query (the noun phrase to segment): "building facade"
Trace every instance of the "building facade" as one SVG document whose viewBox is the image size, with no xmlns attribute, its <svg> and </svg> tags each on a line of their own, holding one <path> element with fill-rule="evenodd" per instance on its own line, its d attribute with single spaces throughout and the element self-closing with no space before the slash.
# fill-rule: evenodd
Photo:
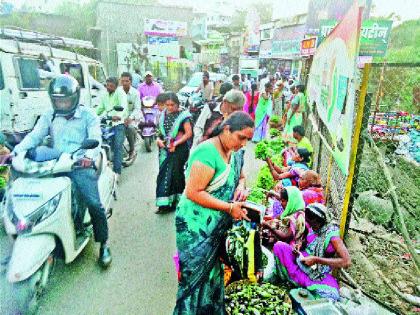
<svg viewBox="0 0 420 315">
<path fill-rule="evenodd" d="M 127 4 L 104 0 L 97 3 L 97 18 L 95 30 L 96 38 L 95 44 L 101 52 L 101 59 L 110 74 L 116 75 L 124 68 L 124 62 L 127 63 L 125 66 L 130 69 L 129 53 L 140 56 L 145 56 L 165 61 L 169 58 L 179 58 L 186 57 L 189 53 L 193 51 L 193 35 L 199 38 L 205 38 L 207 30 L 206 26 L 205 15 L 195 14 L 192 8 L 184 7 L 163 6 L 159 4 L 153 5 L 147 5 Z M 180 25 L 182 29 L 182 34 L 164 34 L 161 23 L 172 23 L 172 25 Z M 180 53 L 174 56 L 170 55 L 177 50 L 178 46 Z M 163 54 L 162 56 L 149 54 L 149 49 L 152 54 Z M 194 22 L 200 25 L 197 27 L 193 27 Z M 125 57 L 123 53 L 128 53 Z"/>
</svg>

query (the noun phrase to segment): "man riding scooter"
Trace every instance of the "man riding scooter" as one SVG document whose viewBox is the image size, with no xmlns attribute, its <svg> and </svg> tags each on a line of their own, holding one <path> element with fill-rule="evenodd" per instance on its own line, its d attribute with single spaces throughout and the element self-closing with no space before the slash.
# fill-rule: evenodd
<svg viewBox="0 0 420 315">
<path fill-rule="evenodd" d="M 128 108 L 128 117 L 125 121 L 126 130 L 125 131 L 126 135 L 129 145 L 129 155 L 127 160 L 131 161 L 135 158 L 136 154 L 135 149 L 135 145 L 137 137 L 137 130 L 136 126 L 135 121 L 140 121 L 144 120 L 141 109 L 140 98 L 139 93 L 132 85 L 132 75 L 128 72 L 122 72 L 120 79 L 121 86 L 118 88 L 123 90 L 127 96 Z"/>
<path fill-rule="evenodd" d="M 112 124 L 114 132 L 114 135 L 112 143 L 113 157 L 113 170 L 118 176 L 121 175 L 123 158 L 123 146 L 125 138 L 125 121 L 128 117 L 127 95 L 122 90 L 118 89 L 118 79 L 114 77 L 111 77 L 106 80 L 106 86 L 107 92 L 101 96 L 99 105 L 96 111 L 97 115 L 103 118 L 112 117 Z M 115 107 L 122 107 L 124 111 L 116 111 Z"/>
<path fill-rule="evenodd" d="M 32 132 L 27 135 L 20 144 L 15 147 L 14 151 L 15 155 L 37 147 L 47 136 L 51 137 L 52 148 L 63 153 L 72 153 L 79 149 L 86 139 L 96 140 L 101 144 L 101 135 L 100 122 L 96 114 L 88 108 L 79 103 L 80 95 L 80 87 L 78 83 L 73 77 L 66 75 L 58 75 L 51 81 L 48 92 L 54 109 L 48 111 L 40 117 Z M 94 232 L 95 241 L 100 243 L 99 264 L 106 269 L 111 263 L 112 259 L 110 250 L 107 244 L 108 236 L 108 226 L 105 211 L 100 199 L 98 188 L 98 178 L 92 166 L 99 155 L 100 146 L 94 149 L 77 152 L 76 157 L 79 161 L 81 168 L 75 169 L 67 175 L 72 181 L 81 197 L 88 207 Z"/>
</svg>

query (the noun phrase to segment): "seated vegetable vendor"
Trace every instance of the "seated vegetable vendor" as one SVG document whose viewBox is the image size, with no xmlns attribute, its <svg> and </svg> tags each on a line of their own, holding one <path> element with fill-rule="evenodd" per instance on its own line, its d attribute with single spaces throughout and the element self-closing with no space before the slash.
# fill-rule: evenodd
<svg viewBox="0 0 420 315">
<path fill-rule="evenodd" d="M 296 187 L 290 186 L 282 189 L 279 195 L 273 196 L 279 199 L 273 205 L 273 214 L 272 218 L 266 217 L 262 224 L 263 232 L 264 244 L 271 248 L 275 241 L 283 241 L 292 245 L 302 242 L 305 234 L 305 216 L 304 211 L 305 205 L 301 191 Z"/>
<path fill-rule="evenodd" d="M 298 186 L 300 176 L 302 175 L 304 171 L 309 170 L 310 156 L 311 156 L 310 152 L 306 149 L 302 148 L 297 148 L 297 154 L 292 156 L 293 162 L 290 166 L 282 168 L 274 164 L 270 158 L 266 160 L 270 169 L 271 173 L 275 181 L 281 180 L 282 185 L 283 187 L 292 186 Z"/>
<path fill-rule="evenodd" d="M 293 162 L 292 157 L 297 154 L 297 150 L 298 148 L 302 148 L 307 149 L 310 154 L 311 154 L 311 158 L 308 166 L 312 166 L 312 162 L 313 148 L 310 141 L 305 135 L 305 130 L 303 126 L 299 125 L 293 128 L 293 137 L 297 142 L 297 144 L 293 143 L 290 143 L 288 148 L 284 149 L 282 153 L 283 155 L 284 166 L 288 166 L 289 165 Z"/>
<path fill-rule="evenodd" d="M 327 208 L 323 204 L 316 203 L 308 206 L 305 210 L 305 216 L 307 224 L 312 228 L 306 238 L 306 245 L 300 247 L 298 243 L 295 247 L 283 242 L 277 242 L 274 247 L 274 254 L 276 258 L 276 268 L 281 278 L 288 280 L 297 286 L 303 287 L 307 289 L 317 296 L 334 300 L 339 300 L 339 287 L 338 283 L 331 273 L 333 268 L 348 268 L 351 263 L 349 253 L 343 242 L 339 236 L 339 230 L 337 226 L 328 222 Z"/>
<path fill-rule="evenodd" d="M 319 174 L 312 170 L 306 170 L 301 176 L 299 180 L 299 189 L 301 190 L 304 201 L 306 206 L 313 203 L 318 203 L 325 204 L 324 190 L 322 186 L 321 181 Z"/>
</svg>

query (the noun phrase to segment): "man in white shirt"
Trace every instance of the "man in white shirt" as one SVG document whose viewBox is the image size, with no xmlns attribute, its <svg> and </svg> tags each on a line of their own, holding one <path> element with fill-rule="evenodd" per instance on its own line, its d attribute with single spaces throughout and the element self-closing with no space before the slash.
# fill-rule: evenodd
<svg viewBox="0 0 420 315">
<path fill-rule="evenodd" d="M 128 116 L 124 122 L 126 127 L 125 132 L 129 145 L 129 155 L 128 159 L 130 160 L 134 158 L 136 154 L 135 149 L 135 145 L 137 137 L 137 131 L 136 124 L 144 118 L 141 111 L 140 97 L 139 93 L 136 88 L 132 87 L 132 75 L 128 72 L 123 72 L 120 78 L 120 82 L 121 86 L 117 89 L 121 89 L 127 96 Z"/>
<path fill-rule="evenodd" d="M 206 101 L 211 101 L 213 97 L 214 91 L 214 86 L 213 82 L 210 81 L 209 74 L 208 72 L 204 72 L 203 75 L 203 80 L 199 87 L 196 91 L 197 92 L 201 91 L 203 95 L 203 99 Z"/>
</svg>

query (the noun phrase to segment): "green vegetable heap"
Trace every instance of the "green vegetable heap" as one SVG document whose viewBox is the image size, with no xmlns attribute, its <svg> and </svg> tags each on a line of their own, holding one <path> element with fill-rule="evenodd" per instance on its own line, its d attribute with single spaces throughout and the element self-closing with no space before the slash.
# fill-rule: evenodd
<svg viewBox="0 0 420 315">
<path fill-rule="evenodd" d="M 277 137 L 281 135 L 279 134 L 281 134 L 279 130 L 275 128 L 270 128 L 269 132 L 271 137 Z"/>
<path fill-rule="evenodd" d="M 272 117 L 271 115 L 270 122 L 274 124 L 278 124 L 280 121 L 280 116 L 276 115 L 273 115 Z"/>
<path fill-rule="evenodd" d="M 226 310 L 228 315 L 245 315 L 249 314 L 256 315 L 270 315 L 291 314 L 292 308 L 290 298 L 289 298 L 285 289 L 266 283 L 260 284 L 242 280 L 233 283 L 226 288 L 225 293 L 225 302 Z"/>
</svg>

